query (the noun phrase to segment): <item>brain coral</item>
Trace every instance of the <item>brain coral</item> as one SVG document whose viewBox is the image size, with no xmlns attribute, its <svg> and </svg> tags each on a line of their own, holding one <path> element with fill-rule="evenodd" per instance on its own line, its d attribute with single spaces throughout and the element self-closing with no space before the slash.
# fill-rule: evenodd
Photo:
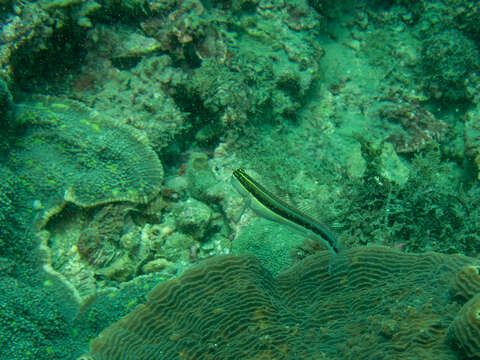
<svg viewBox="0 0 480 360">
<path fill-rule="evenodd" d="M 476 359 L 480 358 L 480 294 L 477 294 L 466 303 L 456 317 L 450 328 L 450 334 L 457 345 L 465 352 L 467 356 Z"/>
<path fill-rule="evenodd" d="M 473 297 L 476 293 L 480 293 L 480 267 L 477 263 L 477 265 L 470 265 L 466 266 L 458 272 L 456 276 L 453 280 L 450 291 L 452 295 L 463 299 L 464 300 L 468 300 Z"/>
<path fill-rule="evenodd" d="M 445 360 L 458 358 L 458 353 L 447 343 L 448 328 L 461 306 L 446 294 L 455 274 L 466 265 L 474 263 L 475 259 L 454 255 L 444 255 L 436 253 L 407 254 L 383 247 L 364 247 L 345 251 L 340 259 L 338 270 L 331 275 L 327 272 L 330 254 L 323 252 L 308 257 L 274 278 L 251 256 L 225 256 L 206 260 L 177 278 L 158 285 L 148 296 L 147 303 L 139 306 L 127 316 L 103 331 L 91 344 L 89 357 L 96 360 L 125 359 L 388 359 L 436 358 Z"/>
<path fill-rule="evenodd" d="M 36 100 L 18 107 L 17 121 L 26 125 L 25 135 L 17 141 L 10 157 L 9 162 L 27 188 L 35 197 L 32 201 L 41 212 L 38 217 L 38 224 L 41 228 L 51 215 L 60 211 L 67 201 L 82 207 L 88 207 L 118 201 L 128 201 L 136 203 L 144 203 L 158 193 L 163 179 L 163 167 L 157 156 L 133 129 L 117 123 L 113 120 L 96 113 L 76 102 L 50 97 L 41 97 Z"/>
</svg>

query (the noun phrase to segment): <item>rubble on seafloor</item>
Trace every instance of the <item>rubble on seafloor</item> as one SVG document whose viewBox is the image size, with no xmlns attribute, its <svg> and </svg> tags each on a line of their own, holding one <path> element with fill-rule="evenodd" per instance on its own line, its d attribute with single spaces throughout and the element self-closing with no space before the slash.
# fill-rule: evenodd
<svg viewBox="0 0 480 360">
<path fill-rule="evenodd" d="M 204 200 L 213 199 L 216 204 L 226 196 L 222 189 L 209 191 L 213 183 L 199 183 L 199 173 L 208 173 L 203 153 L 192 154 L 184 177 L 170 178 L 164 184 L 155 177 L 154 184 L 162 187 L 149 194 L 150 189 L 144 185 L 137 187 L 145 192 L 141 197 L 135 197 L 132 191 L 121 191 L 103 182 L 102 187 L 91 193 L 98 197 L 80 201 L 74 196 L 76 188 L 68 182 L 76 179 L 54 177 L 49 171 L 50 167 L 28 167 L 28 173 L 38 178 L 49 178 L 48 187 L 31 200 L 35 205 L 37 213 L 35 236 L 40 245 L 39 249 L 44 270 L 67 287 L 79 306 L 101 293 L 147 274 L 156 273 L 167 278 L 179 273 L 191 263 L 205 257 L 220 253 L 230 253 L 229 228 L 224 215 L 205 203 L 184 194 L 186 184 L 205 193 Z M 116 181 L 123 186 L 137 188 L 136 181 L 149 182 L 149 173 L 129 165 L 128 176 Z M 93 179 L 100 180 L 99 176 L 93 176 L 91 167 L 116 169 L 116 165 L 109 163 L 105 157 L 106 165 L 98 166 L 85 162 L 76 164 L 77 171 L 82 170 L 82 180 L 92 179 L 87 185 L 91 191 L 96 188 Z M 17 166 L 24 167 L 30 163 L 22 160 L 26 154 L 18 152 Z M 64 162 L 60 151 L 51 161 Z M 123 150 L 131 152 L 132 144 Z M 125 192 L 133 197 L 128 198 L 122 197 Z M 96 132 L 104 129 L 98 125 Z M 59 116 L 58 120 L 61 124 L 63 119 Z M 43 142 L 33 141 L 41 146 Z M 146 164 L 144 160 L 136 163 Z"/>
</svg>

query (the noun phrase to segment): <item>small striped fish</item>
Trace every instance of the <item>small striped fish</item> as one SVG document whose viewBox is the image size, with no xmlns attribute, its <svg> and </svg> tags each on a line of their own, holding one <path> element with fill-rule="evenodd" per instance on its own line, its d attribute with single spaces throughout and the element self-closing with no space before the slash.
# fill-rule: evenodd
<svg viewBox="0 0 480 360">
<path fill-rule="evenodd" d="M 335 255 L 339 252 L 337 240 L 330 231 L 316 220 L 298 210 L 281 200 L 270 192 L 257 182 L 241 168 L 234 171 L 232 177 L 232 183 L 237 190 L 246 200 L 248 206 L 258 215 L 281 224 L 285 224 L 302 233 L 308 235 L 312 235 L 324 243 Z"/>
</svg>

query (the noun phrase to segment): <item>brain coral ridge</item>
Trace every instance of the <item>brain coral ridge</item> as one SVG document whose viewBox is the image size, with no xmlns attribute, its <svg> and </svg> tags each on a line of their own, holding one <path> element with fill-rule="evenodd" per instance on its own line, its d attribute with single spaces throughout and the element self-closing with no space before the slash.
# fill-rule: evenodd
<svg viewBox="0 0 480 360">
<path fill-rule="evenodd" d="M 451 337 L 467 356 L 476 359 L 480 358 L 480 293 L 478 293 L 465 304 L 457 315 L 449 329 Z"/>
<path fill-rule="evenodd" d="M 468 347 L 456 340 L 459 350 L 448 341 L 449 328 L 462 306 L 450 295 L 450 287 L 457 273 L 465 267 L 475 263 L 474 259 L 456 255 L 445 255 L 436 253 L 407 254 L 383 247 L 363 247 L 344 251 L 337 270 L 330 275 L 328 271 L 330 254 L 323 252 L 308 257 L 274 278 L 251 255 L 215 257 L 202 262 L 179 277 L 160 284 L 149 294 L 147 302 L 102 332 L 91 344 L 89 357 L 96 360 L 131 359 L 403 359 L 423 358 L 458 359 L 460 350 Z M 453 328 L 449 331 L 463 334 L 461 341 L 468 342 L 477 335 L 473 330 L 468 333 Z M 462 328 L 467 321 L 463 316 L 456 324 Z"/>
</svg>

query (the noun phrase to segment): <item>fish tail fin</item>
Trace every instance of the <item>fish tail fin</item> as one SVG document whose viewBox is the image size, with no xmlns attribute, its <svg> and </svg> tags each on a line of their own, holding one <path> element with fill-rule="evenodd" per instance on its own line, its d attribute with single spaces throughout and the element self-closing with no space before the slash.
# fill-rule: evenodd
<svg viewBox="0 0 480 360">
<path fill-rule="evenodd" d="M 347 270 L 348 266 L 348 260 L 344 253 L 342 252 L 332 252 L 332 254 L 330 257 L 328 268 L 328 274 L 331 275 L 337 275 L 342 272 Z"/>
</svg>

